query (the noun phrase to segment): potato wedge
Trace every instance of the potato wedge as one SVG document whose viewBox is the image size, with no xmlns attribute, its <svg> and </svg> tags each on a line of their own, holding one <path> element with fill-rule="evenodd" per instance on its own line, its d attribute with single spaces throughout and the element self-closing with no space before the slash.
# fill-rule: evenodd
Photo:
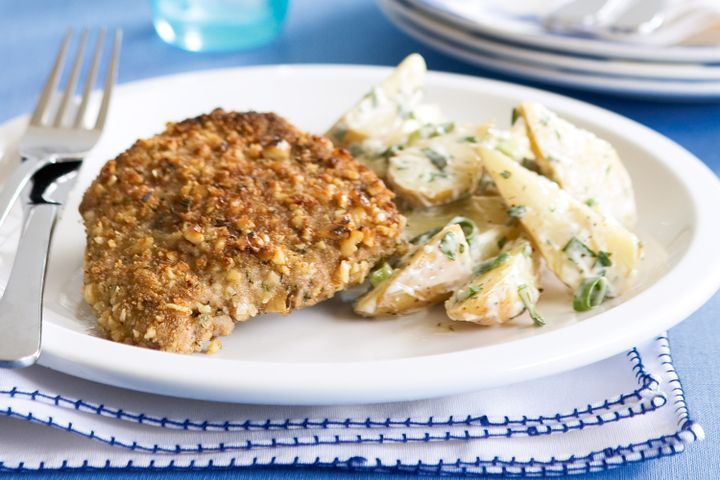
<svg viewBox="0 0 720 480">
<path fill-rule="evenodd" d="M 611 217 L 606 217 L 573 197 L 552 181 L 525 168 L 498 151 L 483 148 L 481 152 L 486 170 L 490 174 L 509 208 L 508 212 L 517 218 L 531 237 L 550 269 L 569 287 L 575 290 L 587 279 L 603 275 L 607 281 L 609 296 L 616 296 L 626 290 L 635 274 L 641 257 L 641 246 L 637 237 Z"/>
<path fill-rule="evenodd" d="M 415 207 L 427 207 L 450 203 L 470 195 L 476 190 L 482 169 L 478 148 L 480 135 L 484 134 L 486 127 L 460 127 L 451 123 L 438 125 L 426 125 L 417 132 L 426 131 L 434 132 L 414 139 L 410 137 L 409 144 L 397 150 L 388 159 L 387 181 L 396 194 L 408 204 Z"/>
<path fill-rule="evenodd" d="M 455 288 L 467 281 L 472 272 L 472 261 L 470 257 L 469 248 L 461 227 L 455 224 L 445 227 L 423 245 L 416 249 L 405 263 L 393 271 L 390 275 L 357 301 L 353 309 L 359 315 L 371 317 L 408 313 L 447 299 Z"/>
<path fill-rule="evenodd" d="M 538 260 L 529 242 L 524 239 L 519 239 L 511 244 L 498 256 L 480 265 L 474 277 L 456 291 L 445 303 L 446 312 L 451 320 L 470 322 L 482 325 L 490 325 L 503 323 L 519 315 L 528 309 L 537 325 L 544 323 L 535 310 L 535 305 L 539 297 L 538 280 Z"/>
<path fill-rule="evenodd" d="M 383 82 L 376 86 L 347 112 L 325 133 L 337 146 L 349 149 L 355 158 L 368 166 L 384 177 L 387 164 L 386 151 L 394 145 L 405 144 L 409 135 L 428 123 L 442 123 L 442 116 L 438 108 L 430 105 L 420 105 L 426 72 L 425 60 L 419 54 L 413 54 L 406 57 Z"/>
<path fill-rule="evenodd" d="M 516 108 L 525 122 L 528 135 L 541 173 L 556 182 L 578 200 L 598 209 L 605 215 L 611 215 L 627 226 L 632 227 L 636 221 L 636 208 L 632 183 L 629 175 L 612 145 L 592 133 L 577 127 L 560 117 L 554 112 L 535 102 L 525 102 Z"/>
<path fill-rule="evenodd" d="M 476 264 L 492 256 L 497 255 L 504 244 L 517 237 L 521 231 L 519 225 L 508 225 L 507 207 L 500 196 L 473 196 L 454 203 L 437 207 L 403 212 L 407 219 L 406 238 L 410 240 L 427 232 L 440 229 L 454 219 L 466 218 L 473 222 L 477 228 L 476 234 L 466 238 L 470 247 L 470 252 L 473 263 Z"/>
</svg>

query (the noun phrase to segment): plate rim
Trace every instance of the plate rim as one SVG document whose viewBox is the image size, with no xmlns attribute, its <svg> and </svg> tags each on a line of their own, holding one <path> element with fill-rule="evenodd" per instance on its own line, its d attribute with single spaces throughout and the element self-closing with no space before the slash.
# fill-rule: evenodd
<svg viewBox="0 0 720 480">
<path fill-rule="evenodd" d="M 635 297 L 591 318 L 538 336 L 463 351 L 387 360 L 335 363 L 306 363 L 241 361 L 173 354 L 132 347 L 72 331 L 51 322 L 45 323 L 45 347 L 39 363 L 53 369 L 98 382 L 159 394 L 208 400 L 286 405 L 319 405 L 371 403 L 429 398 L 493 387 L 538 378 L 592 363 L 629 349 L 635 344 L 658 334 L 684 319 L 711 297 L 720 285 L 720 256 L 707 258 L 697 255 L 720 240 L 720 228 L 710 222 L 714 217 L 711 203 L 720 204 L 720 182 L 712 171 L 692 154 L 671 140 L 630 119 L 584 102 L 550 92 L 511 83 L 460 74 L 430 71 L 427 82 L 437 88 L 466 85 L 472 88 L 497 89 L 522 97 L 537 98 L 560 110 L 572 107 L 574 114 L 594 121 L 634 139 L 633 144 L 648 139 L 646 150 L 654 151 L 653 160 L 664 165 L 686 190 L 695 214 L 695 231 L 686 252 L 673 268 Z M 306 72 L 335 75 L 363 75 L 380 79 L 390 71 L 391 67 L 327 64 L 300 64 L 226 68 L 196 71 L 150 78 L 120 85 L 118 90 L 146 87 L 149 83 L 166 82 L 179 77 L 210 77 L 220 75 L 241 75 L 248 71 L 269 74 Z M 686 285 L 684 281 L 696 266 L 707 272 L 678 301 L 660 311 L 653 322 L 635 322 L 608 341 L 608 324 L 624 326 L 617 320 L 618 314 L 640 313 L 654 295 L 666 299 L 668 290 Z M 546 351 L 548 345 L 566 345 L 577 341 L 578 332 L 588 339 L 572 351 L 537 357 L 535 362 L 518 362 L 514 351 Z M 502 371 L 457 368 L 489 359 L 505 367 Z M 0 125 L 1 132 L 24 121 L 21 116 Z M 89 346 L 103 355 L 89 359 L 84 348 Z M 133 348 L 131 362 L 117 362 L 128 350 Z M 180 378 L 171 374 L 190 370 L 195 374 Z M 235 373 L 232 385 L 228 387 L 227 372 Z M 46 317 L 55 313 L 45 308 Z M 154 369 L 142 368 L 154 364 Z"/>
<path fill-rule="evenodd" d="M 609 58 L 621 58 L 640 61 L 662 61 L 681 64 L 694 63 L 713 64 L 720 63 L 720 53 L 713 47 L 668 46 L 660 48 L 656 47 L 607 41 L 589 38 L 560 36 L 554 35 L 540 35 L 524 32 L 508 31 L 495 27 L 488 23 L 482 24 L 447 10 L 442 9 L 422 0 L 402 0 L 413 5 L 431 14 L 436 14 L 459 26 L 477 31 L 481 34 L 492 36 L 507 42 L 537 49 L 538 47 L 546 50 L 563 52 L 584 57 Z M 393 0 L 400 4 L 401 0 Z"/>
<path fill-rule="evenodd" d="M 539 64 L 531 65 L 487 51 L 485 56 L 471 46 L 458 45 L 458 41 L 448 38 L 444 34 L 436 32 L 436 37 L 424 32 L 425 28 L 417 24 L 398 13 L 383 10 L 390 21 L 408 35 L 436 50 L 459 59 L 473 65 L 483 67 L 493 71 L 544 84 L 548 86 L 557 86 L 604 94 L 646 99 L 683 100 L 720 100 L 720 81 L 695 81 L 683 84 L 676 80 L 660 80 L 614 76 L 599 76 L 552 66 Z M 392 0 L 378 0 L 381 7 Z M 683 90 L 686 85 L 693 85 L 694 90 Z"/>
<path fill-rule="evenodd" d="M 634 78 L 649 81 L 720 82 L 720 67 L 706 64 L 691 64 L 672 62 L 662 62 L 636 61 L 625 59 L 591 58 L 522 47 L 493 38 L 489 38 L 467 28 L 455 28 L 438 17 L 434 17 L 426 11 L 407 2 L 391 0 L 377 0 L 380 4 L 397 11 L 399 15 L 405 16 L 407 20 L 422 28 L 435 31 L 445 37 L 479 53 L 493 53 L 499 58 L 505 58 L 517 62 L 528 61 L 538 66 L 584 74 L 615 78 Z M 562 61 L 573 62 L 562 65 Z M 662 68 L 667 73 L 659 73 Z"/>
</svg>

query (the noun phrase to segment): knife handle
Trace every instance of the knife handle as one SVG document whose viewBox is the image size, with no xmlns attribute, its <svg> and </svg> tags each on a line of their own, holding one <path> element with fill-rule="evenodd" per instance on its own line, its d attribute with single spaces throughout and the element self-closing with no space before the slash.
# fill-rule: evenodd
<svg viewBox="0 0 720 480">
<path fill-rule="evenodd" d="M 0 192 L 0 229 L 23 189 L 36 171 L 50 160 L 45 157 L 33 158 L 35 157 L 26 157 L 18 163 L 13 171 L 4 183 Z"/>
<path fill-rule="evenodd" d="M 17 368 L 29 366 L 35 363 L 40 353 L 42 320 L 43 293 L 50 242 L 58 211 L 59 205 L 47 203 L 30 205 L 26 213 L 26 219 L 6 288 L 0 300 L 0 368 Z"/>
</svg>

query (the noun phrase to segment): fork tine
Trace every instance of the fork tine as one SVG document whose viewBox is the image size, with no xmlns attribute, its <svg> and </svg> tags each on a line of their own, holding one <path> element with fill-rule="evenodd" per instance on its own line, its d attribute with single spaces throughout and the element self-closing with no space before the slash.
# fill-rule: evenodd
<svg viewBox="0 0 720 480">
<path fill-rule="evenodd" d="M 113 88 L 116 79 L 122 36 L 122 31 L 118 29 L 115 32 L 113 49 L 110 64 L 109 64 L 106 76 L 102 101 L 95 126 L 95 130 L 101 130 L 105 123 L 108 111 Z"/>
<path fill-rule="evenodd" d="M 74 95 L 78 77 L 84 54 L 85 47 L 88 35 L 87 29 L 85 29 L 82 34 L 78 45 L 74 63 L 59 107 L 58 107 L 53 124 L 56 127 L 61 127 L 63 119 L 67 106 Z"/>
<path fill-rule="evenodd" d="M 41 125 L 44 114 L 50 99 L 57 85 L 64 61 L 68 45 L 72 35 L 72 29 L 69 29 L 66 34 L 62 42 L 61 47 L 56 58 L 50 74 L 44 86 L 35 109 L 30 120 L 30 124 L 35 125 Z"/>
<path fill-rule="evenodd" d="M 94 86 L 100 59 L 102 54 L 102 50 L 106 29 L 102 28 L 98 35 L 91 65 L 89 70 L 87 76 L 80 106 L 78 108 L 74 122 L 74 128 L 78 128 L 82 127 L 83 122 L 90 96 Z"/>
</svg>

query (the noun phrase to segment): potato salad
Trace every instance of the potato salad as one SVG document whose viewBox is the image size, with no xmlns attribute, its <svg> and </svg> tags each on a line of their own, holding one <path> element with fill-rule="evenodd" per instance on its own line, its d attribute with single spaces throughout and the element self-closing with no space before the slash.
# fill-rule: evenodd
<svg viewBox="0 0 720 480">
<path fill-rule="evenodd" d="M 366 292 L 354 301 L 354 312 L 369 317 L 406 314 L 435 305 L 443 305 L 450 320 L 486 325 L 502 324 L 526 312 L 537 327 L 546 323 L 537 304 L 542 294 L 541 271 L 550 271 L 573 295 L 568 307 L 580 312 L 591 310 L 607 299 L 622 295 L 632 284 L 642 257 L 642 244 L 632 230 L 637 218 L 632 181 L 616 150 L 607 141 L 575 125 L 536 101 L 522 101 L 508 113 L 510 128 L 498 128 L 491 122 L 461 123 L 445 116 L 440 107 L 424 102 L 425 61 L 415 53 L 402 61 L 386 80 L 376 86 L 330 128 L 326 135 L 337 145 L 348 149 L 356 159 L 376 172 L 394 192 L 407 219 L 406 248 L 370 272 Z"/>
</svg>

